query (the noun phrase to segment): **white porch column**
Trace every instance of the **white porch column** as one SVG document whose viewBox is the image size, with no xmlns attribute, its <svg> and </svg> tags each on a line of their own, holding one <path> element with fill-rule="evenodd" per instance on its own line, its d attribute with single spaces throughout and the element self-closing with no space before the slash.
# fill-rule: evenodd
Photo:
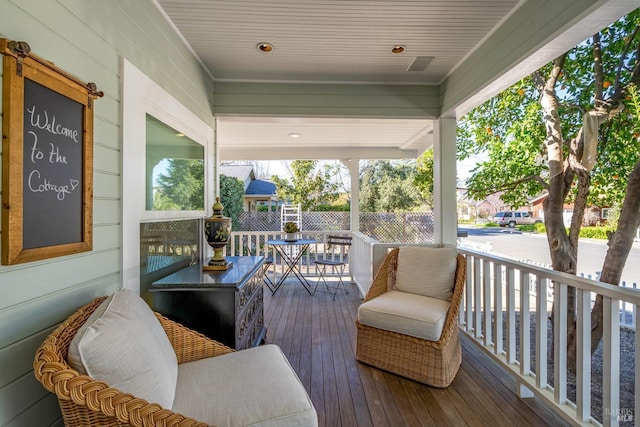
<svg viewBox="0 0 640 427">
<path fill-rule="evenodd" d="M 457 241 L 457 228 L 456 161 L 456 118 L 441 118 L 434 121 L 434 136 L 433 140 L 434 160 L 434 243 L 456 246 Z"/>
<path fill-rule="evenodd" d="M 215 156 L 211 165 L 214 169 L 208 171 L 212 173 L 214 186 L 214 193 L 212 199 L 208 200 L 211 202 L 205 208 L 205 212 L 208 217 L 210 215 L 208 209 L 212 209 L 212 207 L 215 202 L 215 198 L 220 196 L 220 167 L 219 169 L 220 161 L 220 146 L 217 135 L 218 135 L 217 129 L 218 123 L 216 118 L 216 129 L 214 129 L 213 138 L 214 150 Z"/>
<path fill-rule="evenodd" d="M 350 200 L 350 221 L 351 231 L 360 231 L 359 224 L 359 217 L 360 213 L 359 208 L 359 192 L 360 188 L 359 183 L 359 158 L 351 158 L 340 161 L 348 168 L 350 176 L 350 191 L 351 195 Z"/>
</svg>

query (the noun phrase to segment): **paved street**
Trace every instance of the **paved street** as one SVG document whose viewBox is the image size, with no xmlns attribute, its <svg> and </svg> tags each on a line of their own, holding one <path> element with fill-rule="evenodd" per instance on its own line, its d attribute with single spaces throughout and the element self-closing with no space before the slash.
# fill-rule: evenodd
<svg viewBox="0 0 640 427">
<path fill-rule="evenodd" d="M 461 226 L 458 230 L 467 232 L 469 236 L 463 240 L 477 244 L 490 244 L 494 254 L 547 265 L 551 263 L 547 241 L 545 234 L 522 233 L 516 230 L 496 227 L 486 228 L 478 228 Z M 578 271 L 586 275 L 591 274 L 593 278 L 601 269 L 607 249 L 606 242 L 592 239 L 582 239 L 579 246 L 578 259 Z M 640 284 L 640 243 L 635 242 L 626 263 L 622 276 L 622 281 Z"/>
</svg>

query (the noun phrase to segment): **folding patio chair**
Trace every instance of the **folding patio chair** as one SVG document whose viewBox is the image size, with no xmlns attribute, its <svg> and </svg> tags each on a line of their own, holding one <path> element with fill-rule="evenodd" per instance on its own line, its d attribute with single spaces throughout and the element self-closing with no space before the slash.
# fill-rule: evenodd
<svg viewBox="0 0 640 427">
<path fill-rule="evenodd" d="M 345 268 L 348 263 L 348 250 L 351 245 L 352 237 L 335 235 L 329 235 L 328 237 L 327 244 L 329 248 L 338 247 L 340 248 L 340 256 L 335 260 L 335 256 L 332 252 L 331 258 L 326 259 L 326 253 L 324 259 L 318 259 L 313 262 L 319 267 L 320 275 L 314 289 L 314 294 L 321 280 L 327 289 L 327 290 L 331 289 L 326 280 L 326 273 L 327 267 L 331 267 L 334 272 L 336 268 L 339 270 L 339 280 L 334 289 L 333 298 L 334 300 L 340 286 L 342 285 L 342 289 L 348 294 L 348 292 L 342 278 Z"/>
</svg>

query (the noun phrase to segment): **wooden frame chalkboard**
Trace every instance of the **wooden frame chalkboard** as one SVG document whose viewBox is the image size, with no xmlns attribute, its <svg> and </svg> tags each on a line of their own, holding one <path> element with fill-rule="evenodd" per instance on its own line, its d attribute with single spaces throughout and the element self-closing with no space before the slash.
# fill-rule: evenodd
<svg viewBox="0 0 640 427">
<path fill-rule="evenodd" d="M 84 83 L 31 53 L 28 44 L 0 39 L 0 51 L 3 55 L 2 188 L 2 234 L 1 263 L 6 265 L 28 262 L 92 250 L 92 187 L 93 165 L 93 99 L 102 94 L 95 91 L 95 85 Z"/>
</svg>

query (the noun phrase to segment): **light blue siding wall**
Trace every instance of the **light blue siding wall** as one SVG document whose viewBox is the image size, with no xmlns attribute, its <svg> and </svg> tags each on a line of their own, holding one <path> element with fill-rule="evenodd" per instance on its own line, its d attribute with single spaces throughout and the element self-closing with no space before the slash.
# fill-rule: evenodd
<svg viewBox="0 0 640 427">
<path fill-rule="evenodd" d="M 111 293 L 121 287 L 122 242 L 121 219 L 122 172 L 121 97 L 121 58 L 125 57 L 213 128 L 214 124 L 212 113 L 213 81 L 185 46 L 150 0 L 0 0 L 0 37 L 28 42 L 34 53 L 50 61 L 86 82 L 95 82 L 106 95 L 95 102 L 94 133 L 94 232 L 93 251 L 80 254 L 12 266 L 0 266 L 0 427 L 61 425 L 56 400 L 33 378 L 32 363 L 35 349 L 55 326 L 77 308 L 94 297 Z"/>
</svg>

